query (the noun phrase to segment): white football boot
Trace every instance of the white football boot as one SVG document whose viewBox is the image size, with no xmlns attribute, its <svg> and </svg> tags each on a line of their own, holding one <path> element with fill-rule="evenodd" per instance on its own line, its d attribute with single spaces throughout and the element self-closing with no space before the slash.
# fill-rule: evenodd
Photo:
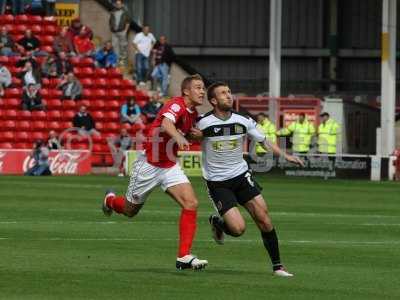
<svg viewBox="0 0 400 300">
<path fill-rule="evenodd" d="M 176 268 L 179 270 L 188 269 L 199 270 L 204 268 L 208 265 L 208 261 L 199 259 L 195 256 L 190 254 L 182 257 L 178 257 L 176 261 Z"/>
</svg>

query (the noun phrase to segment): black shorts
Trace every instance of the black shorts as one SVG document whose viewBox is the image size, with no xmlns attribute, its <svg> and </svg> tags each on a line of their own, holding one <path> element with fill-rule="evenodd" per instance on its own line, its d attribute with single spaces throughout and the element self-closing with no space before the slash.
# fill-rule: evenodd
<svg viewBox="0 0 400 300">
<path fill-rule="evenodd" d="M 209 197 L 213 202 L 215 207 L 218 211 L 221 216 L 223 215 L 230 209 L 237 206 L 237 204 L 243 205 L 250 200 L 257 196 L 261 194 L 262 189 L 258 183 L 254 180 L 250 171 L 246 171 L 246 172 L 238 176 L 228 180 L 222 181 L 206 181 L 208 189 Z"/>
</svg>

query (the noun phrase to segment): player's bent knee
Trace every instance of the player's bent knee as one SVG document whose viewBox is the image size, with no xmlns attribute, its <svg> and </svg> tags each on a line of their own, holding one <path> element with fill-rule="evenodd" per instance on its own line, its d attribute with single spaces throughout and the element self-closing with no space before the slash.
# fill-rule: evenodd
<svg viewBox="0 0 400 300">
<path fill-rule="evenodd" d="M 237 224 L 239 225 L 234 225 L 229 228 L 231 235 L 235 237 L 239 237 L 239 236 L 243 235 L 246 229 L 245 225 L 243 224 Z"/>
<path fill-rule="evenodd" d="M 198 206 L 198 200 L 196 198 L 192 198 L 192 197 L 190 198 L 184 198 L 182 202 L 182 206 L 184 209 L 191 210 L 197 210 Z"/>
</svg>

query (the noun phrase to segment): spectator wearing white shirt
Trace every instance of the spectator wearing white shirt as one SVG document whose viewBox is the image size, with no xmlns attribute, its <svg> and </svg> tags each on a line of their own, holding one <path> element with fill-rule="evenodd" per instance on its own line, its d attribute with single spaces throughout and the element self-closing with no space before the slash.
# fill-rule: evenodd
<svg viewBox="0 0 400 300">
<path fill-rule="evenodd" d="M 150 27 L 146 25 L 147 26 L 143 26 L 142 32 L 136 35 L 133 41 L 133 46 L 136 51 L 135 61 L 136 65 L 136 79 L 138 83 L 147 81 L 148 72 L 150 63 L 150 55 L 153 47 L 156 41 L 153 35 L 150 31 Z"/>
<path fill-rule="evenodd" d="M 12 76 L 8 68 L 0 63 L 0 97 L 4 96 L 4 89 L 10 86 L 12 82 Z"/>
</svg>

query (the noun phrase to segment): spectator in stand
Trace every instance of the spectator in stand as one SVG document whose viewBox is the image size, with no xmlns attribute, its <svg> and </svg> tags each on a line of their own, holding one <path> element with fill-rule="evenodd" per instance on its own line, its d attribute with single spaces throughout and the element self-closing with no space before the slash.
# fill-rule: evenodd
<svg viewBox="0 0 400 300">
<path fill-rule="evenodd" d="M 120 113 L 121 115 L 121 123 L 138 124 L 143 124 L 143 122 L 141 118 L 141 111 L 139 105 L 136 104 L 136 100 L 135 97 L 131 97 L 127 102 L 126 104 L 122 105 Z"/>
<path fill-rule="evenodd" d="M 57 76 L 60 78 L 65 77 L 68 73 L 73 71 L 73 67 L 67 56 L 65 52 L 61 51 L 62 52 L 59 52 L 57 57 L 56 60 Z"/>
<path fill-rule="evenodd" d="M 12 11 L 12 14 L 15 16 L 20 14 L 24 14 L 24 0 L 14 0 L 10 1 L 12 5 L 11 7 Z"/>
<path fill-rule="evenodd" d="M 117 65 L 117 56 L 110 41 L 107 41 L 104 46 L 97 51 L 95 55 L 95 62 L 97 67 L 108 68 L 116 67 Z"/>
<path fill-rule="evenodd" d="M 151 75 L 156 82 L 159 81 L 161 85 L 161 90 L 162 96 L 167 96 L 168 91 L 169 77 L 169 72 L 171 63 L 175 60 L 175 54 L 171 46 L 167 42 L 166 36 L 161 36 L 158 42 L 154 45 L 153 52 L 154 66 L 155 66 Z"/>
<path fill-rule="evenodd" d="M 28 170 L 25 174 L 25 175 L 30 176 L 38 176 L 51 175 L 50 167 L 48 158 L 49 156 L 49 150 L 47 147 L 45 142 L 41 140 L 38 140 L 34 142 L 34 146 L 31 154 L 30 155 L 34 160 L 34 166 Z"/>
<path fill-rule="evenodd" d="M 57 135 L 55 131 L 53 130 L 52 129 L 49 133 L 49 136 L 47 142 L 47 147 L 51 150 L 57 150 L 61 148 L 61 145 Z"/>
<path fill-rule="evenodd" d="M 81 23 L 79 18 L 75 18 L 77 19 L 72 20 L 71 25 L 68 30 L 68 35 L 71 41 L 73 41 L 75 36 L 78 36 L 80 33 L 81 35 L 82 28 L 84 28 L 85 36 L 92 40 L 93 36 L 93 31 L 87 26 L 85 26 Z"/>
<path fill-rule="evenodd" d="M 66 77 L 65 76 L 59 84 L 58 87 L 62 90 L 63 94 L 61 98 L 63 100 L 69 99 L 72 100 L 78 100 L 81 98 L 82 92 L 82 85 L 72 72 L 69 72 Z"/>
<path fill-rule="evenodd" d="M 33 68 L 32 64 L 30 61 L 26 61 L 24 66 L 22 70 L 18 75 L 19 78 L 21 78 L 24 87 L 25 87 L 32 84 L 33 85 L 38 89 L 41 87 L 41 74 L 39 69 L 37 68 Z"/>
<path fill-rule="evenodd" d="M 95 128 L 95 122 L 93 118 L 87 111 L 87 110 L 86 106 L 82 105 L 80 108 L 79 112 L 75 115 L 72 121 L 73 122 L 73 126 L 78 129 L 79 133 L 82 135 L 100 135 L 100 134 Z"/>
<path fill-rule="evenodd" d="M 146 117 L 148 121 L 148 122 L 152 122 L 155 118 L 158 112 L 161 108 L 163 105 L 160 101 L 161 99 L 160 94 L 156 92 L 152 94 L 151 101 L 150 101 L 142 108 L 142 112 Z"/>
<path fill-rule="evenodd" d="M 44 10 L 45 16 L 54 16 L 55 14 L 55 8 L 56 0 L 42 0 L 42 5 Z"/>
<path fill-rule="evenodd" d="M 108 144 L 111 150 L 111 153 L 113 157 L 114 161 L 114 166 L 118 166 L 119 172 L 118 176 L 123 177 L 124 175 L 124 170 L 125 152 L 131 149 L 133 142 L 131 137 L 128 133 L 127 129 L 123 128 L 122 128 L 120 132 L 120 135 L 116 137 L 111 137 L 107 139 Z"/>
<path fill-rule="evenodd" d="M 26 62 L 30 62 L 32 66 L 34 69 L 38 69 L 39 68 L 39 64 L 37 60 L 33 55 L 33 52 L 31 51 L 27 51 L 24 56 L 21 57 L 16 63 L 16 67 L 21 68 L 22 68 L 25 66 Z"/>
<path fill-rule="evenodd" d="M 4 27 L 1 27 L 0 36 L 0 55 L 9 56 L 15 55 L 17 54 L 13 52 L 14 46 L 14 41 L 12 37 L 9 33 L 6 26 L 2 26 Z"/>
<path fill-rule="evenodd" d="M 54 40 L 53 44 L 53 48 L 56 53 L 64 52 L 68 54 L 74 55 L 74 49 L 73 44 L 71 38 L 68 34 L 68 27 L 64 26 L 65 27 L 62 27 L 60 32 L 56 37 Z"/>
<path fill-rule="evenodd" d="M 143 82 L 147 81 L 147 79 L 149 68 L 149 62 L 150 56 L 153 46 L 156 41 L 153 35 L 150 31 L 150 27 L 146 25 L 143 27 L 143 31 L 137 34 L 136 35 L 133 41 L 133 46 L 136 52 L 135 58 L 136 80 L 140 85 Z"/>
<path fill-rule="evenodd" d="M 115 8 L 110 15 L 109 24 L 112 36 L 112 45 L 114 48 L 116 53 L 119 60 L 120 65 L 126 65 L 127 53 L 128 42 L 127 37 L 130 24 L 130 19 L 127 12 L 124 8 L 122 0 L 116 0 L 114 6 L 115 4 Z"/>
<path fill-rule="evenodd" d="M 27 29 L 25 33 L 24 37 L 17 41 L 17 48 L 21 55 L 25 55 L 27 51 L 31 51 L 34 56 L 46 56 L 47 54 L 45 51 L 41 51 L 40 48 L 41 44 L 38 38 L 31 33 L 33 32 L 29 29 Z"/>
<path fill-rule="evenodd" d="M 3 66 L 1 62 L 0 63 L 0 97 L 3 97 L 4 95 L 4 90 L 11 85 L 12 81 L 12 76 L 10 72 L 6 66 Z"/>
<path fill-rule="evenodd" d="M 83 26 L 81 30 L 80 34 L 74 37 L 73 42 L 76 54 L 81 57 L 88 57 L 92 56 L 95 49 L 95 47 L 91 40 L 88 38 L 86 33 L 85 26 Z"/>
<path fill-rule="evenodd" d="M 42 98 L 39 92 L 39 89 L 33 84 L 29 84 L 27 88 L 23 90 L 22 99 L 22 109 L 31 111 L 34 110 L 44 110 L 44 106 L 42 102 Z"/>
<path fill-rule="evenodd" d="M 58 77 L 57 70 L 57 66 L 55 58 L 53 54 L 50 54 L 45 60 L 42 65 L 42 76 L 46 78 L 56 78 Z"/>
</svg>

